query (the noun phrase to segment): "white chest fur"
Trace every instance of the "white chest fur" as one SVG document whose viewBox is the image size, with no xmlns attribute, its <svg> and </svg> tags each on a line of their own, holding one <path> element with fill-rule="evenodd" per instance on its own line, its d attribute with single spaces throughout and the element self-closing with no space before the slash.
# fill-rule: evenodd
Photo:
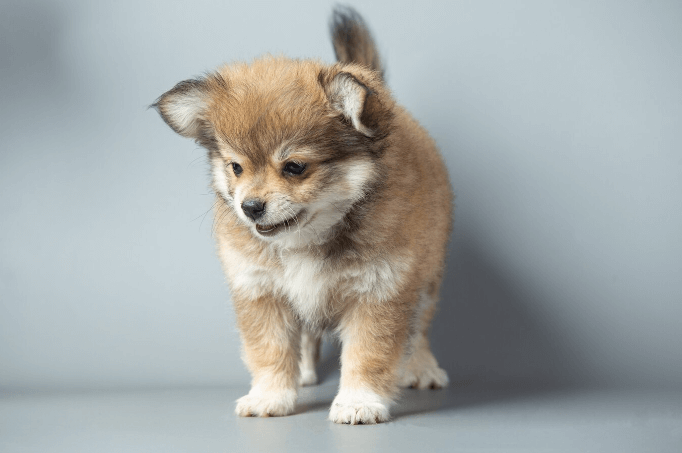
<svg viewBox="0 0 682 453">
<path fill-rule="evenodd" d="M 325 272 L 323 261 L 304 254 L 298 254 L 283 258 L 283 269 L 282 276 L 276 282 L 282 292 L 287 295 L 292 305 L 301 317 L 309 321 L 313 321 L 324 313 L 329 301 L 329 290 L 336 282 L 336 278 L 328 272 Z"/>
<path fill-rule="evenodd" d="M 284 253 L 270 267 L 248 262 L 242 254 L 235 250 L 229 250 L 229 256 L 222 256 L 233 290 L 247 297 L 255 298 L 265 294 L 272 293 L 285 297 L 299 316 L 312 323 L 318 322 L 325 314 L 333 296 L 365 298 L 380 302 L 394 296 L 399 290 L 404 277 L 409 270 L 411 260 L 401 257 L 378 259 L 374 262 L 367 262 L 344 268 L 331 270 L 327 261 L 306 253 Z M 340 290 L 348 294 L 339 294 Z"/>
<path fill-rule="evenodd" d="M 324 261 L 303 253 L 282 255 L 268 267 L 249 262 L 243 255 L 236 250 L 224 250 L 222 258 L 233 290 L 247 297 L 255 298 L 269 293 L 284 296 L 301 317 L 309 321 L 314 322 L 323 314 L 329 298 L 329 290 L 338 279 L 324 270 Z"/>
</svg>

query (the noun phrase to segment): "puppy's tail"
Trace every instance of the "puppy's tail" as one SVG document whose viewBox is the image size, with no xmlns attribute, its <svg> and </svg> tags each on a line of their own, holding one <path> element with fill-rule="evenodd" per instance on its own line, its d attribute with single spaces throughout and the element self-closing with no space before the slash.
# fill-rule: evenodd
<svg viewBox="0 0 682 453">
<path fill-rule="evenodd" d="M 383 70 L 377 49 L 369 29 L 360 15 L 351 7 L 337 5 L 333 10 L 330 26 L 332 41 L 337 60 L 342 63 L 355 63 L 363 65 L 376 71 L 384 78 Z"/>
</svg>

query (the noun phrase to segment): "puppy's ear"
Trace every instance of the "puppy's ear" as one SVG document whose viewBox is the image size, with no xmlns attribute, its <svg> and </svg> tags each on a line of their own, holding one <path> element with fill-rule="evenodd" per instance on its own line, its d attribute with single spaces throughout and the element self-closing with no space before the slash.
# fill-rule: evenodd
<svg viewBox="0 0 682 453">
<path fill-rule="evenodd" d="M 325 91 L 332 107 L 340 113 L 351 122 L 354 128 L 366 136 L 370 137 L 374 135 L 375 131 L 366 124 L 369 119 L 366 110 L 366 106 L 368 98 L 371 94 L 371 90 L 351 74 L 346 72 L 342 72 L 335 75 L 331 80 L 324 84 Z"/>
<path fill-rule="evenodd" d="M 214 132 L 212 127 L 208 120 L 209 87 L 206 79 L 191 79 L 179 83 L 170 90 L 159 97 L 151 107 L 157 110 L 164 121 L 177 133 L 188 138 L 192 138 L 198 143 L 206 148 L 211 149 L 215 143 Z"/>
</svg>

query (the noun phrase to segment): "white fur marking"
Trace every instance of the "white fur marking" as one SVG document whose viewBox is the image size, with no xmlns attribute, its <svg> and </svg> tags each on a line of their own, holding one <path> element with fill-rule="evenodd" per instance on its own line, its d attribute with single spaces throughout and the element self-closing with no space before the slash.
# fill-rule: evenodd
<svg viewBox="0 0 682 453">
<path fill-rule="evenodd" d="M 409 269 L 411 263 L 411 259 L 407 257 L 399 257 L 395 256 L 386 258 L 358 268 L 348 272 L 347 275 L 352 278 L 352 290 L 358 294 L 372 300 L 381 302 L 389 299 L 394 296 L 399 292 L 404 275 Z"/>
<path fill-rule="evenodd" d="M 372 162 L 364 160 L 359 160 L 350 163 L 346 167 L 346 180 L 349 190 L 349 194 L 348 198 L 354 202 L 360 199 L 365 193 L 365 188 L 367 184 L 374 176 L 374 166 Z"/>
<path fill-rule="evenodd" d="M 253 386 L 248 394 L 238 399 L 235 411 L 237 415 L 245 417 L 250 416 L 256 416 L 260 417 L 269 416 L 282 416 L 290 414 L 294 411 L 297 395 L 296 389 L 266 389 L 259 385 Z"/>
<path fill-rule="evenodd" d="M 351 389 L 342 387 L 333 402 L 330 410 L 329 419 L 335 423 L 350 424 L 373 424 L 388 421 L 390 417 L 389 412 L 390 401 L 382 397 L 369 389 Z"/>
<path fill-rule="evenodd" d="M 228 188 L 228 182 L 227 177 L 225 173 L 225 165 L 224 160 L 218 157 L 212 158 L 212 168 L 213 180 L 215 188 L 225 199 L 232 199 L 229 195 Z"/>
<path fill-rule="evenodd" d="M 307 255 L 302 253 L 283 257 L 283 262 L 285 265 L 283 278 L 279 283 L 282 289 L 288 296 L 294 307 L 304 319 L 315 319 L 320 315 L 319 310 L 326 301 L 328 289 L 327 284 L 330 283 L 319 275 L 322 268 L 323 262 Z"/>
</svg>

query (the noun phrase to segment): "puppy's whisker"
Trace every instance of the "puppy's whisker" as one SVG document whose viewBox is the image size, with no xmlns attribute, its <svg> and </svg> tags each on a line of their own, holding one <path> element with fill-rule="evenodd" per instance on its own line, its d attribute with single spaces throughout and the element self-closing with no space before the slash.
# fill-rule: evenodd
<svg viewBox="0 0 682 453">
<path fill-rule="evenodd" d="M 281 223 L 283 223 L 286 231 L 288 234 L 289 230 L 289 225 L 287 221 L 287 219 L 284 214 L 281 213 L 278 215 L 281 220 L 280 224 Z"/>
<path fill-rule="evenodd" d="M 221 214 L 220 217 L 216 223 L 215 218 L 214 216 L 214 227 L 212 230 L 212 237 L 218 229 L 219 228 L 222 221 L 229 213 L 230 208 L 226 206 L 223 206 L 223 209 Z"/>
<path fill-rule="evenodd" d="M 340 213 L 343 217 L 342 218 L 347 214 L 347 211 L 345 211 L 338 207 L 335 203 L 331 202 L 328 203 L 332 206 L 332 207 L 336 209 L 336 211 Z"/>
<path fill-rule="evenodd" d="M 300 223 L 298 219 L 298 214 L 294 214 L 294 219 L 297 225 L 298 234 L 299 240 L 299 244 L 301 240 L 301 228 Z"/>
<path fill-rule="evenodd" d="M 211 232 L 211 236 L 213 236 L 217 219 L 220 214 L 222 209 L 224 209 L 224 206 L 222 205 L 218 207 L 218 208 L 214 213 L 213 220 L 212 218 Z"/>
<path fill-rule="evenodd" d="M 203 213 L 203 215 L 201 215 L 195 218 L 190 222 L 192 222 L 196 220 L 200 217 L 202 217 L 202 219 L 200 223 L 200 229 L 202 225 L 205 218 L 208 213 L 214 209 L 219 201 L 220 200 L 216 199 L 210 208 Z"/>
<path fill-rule="evenodd" d="M 301 229 L 300 224 L 298 220 L 298 214 L 296 214 L 290 206 L 288 206 L 289 210 L 293 213 L 293 218 L 296 223 L 297 227 L 298 234 L 299 240 L 299 244 L 301 240 Z"/>
<path fill-rule="evenodd" d="M 286 209 L 287 209 L 291 212 L 292 216 L 291 218 L 295 221 L 298 226 L 299 238 L 300 240 L 300 225 L 298 224 L 298 220 L 296 212 L 292 209 L 290 205 L 286 205 Z"/>
<path fill-rule="evenodd" d="M 307 225 L 309 226 L 317 238 L 318 243 L 321 243 L 322 241 L 319 234 L 318 233 L 314 227 L 309 223 Z M 309 250 L 312 246 L 312 244 L 309 244 Z M 307 216 L 307 211 L 306 213 L 306 218 Z"/>
</svg>

